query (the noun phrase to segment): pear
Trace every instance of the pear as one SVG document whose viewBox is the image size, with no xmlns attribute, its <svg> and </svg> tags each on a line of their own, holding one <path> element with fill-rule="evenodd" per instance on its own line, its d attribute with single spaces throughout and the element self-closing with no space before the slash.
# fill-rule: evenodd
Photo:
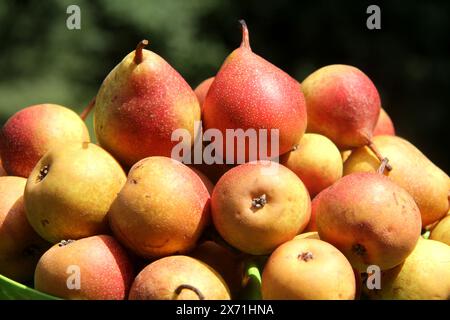
<svg viewBox="0 0 450 320">
<path fill-rule="evenodd" d="M 310 231 L 308 232 L 302 233 L 293 238 L 296 239 L 315 239 L 320 240 L 320 239 L 319 235 L 317 231 Z"/>
<path fill-rule="evenodd" d="M 173 147 L 180 142 L 171 140 L 171 135 L 175 129 L 185 129 L 190 135 L 190 141 L 182 141 L 190 148 L 193 144 L 196 137 L 195 121 L 200 121 L 200 107 L 194 92 L 178 72 L 169 65 L 162 57 L 148 50 L 143 49 L 148 43 L 144 40 L 113 69 L 102 83 L 95 101 L 95 132 L 100 145 L 108 151 L 125 166 L 130 167 L 143 158 L 160 155 L 170 157 Z"/>
<path fill-rule="evenodd" d="M 27 217 L 31 225 L 37 233 L 49 242 L 56 243 L 65 239 L 78 239 L 107 232 L 108 226 L 106 215 L 116 197 L 126 180 L 126 176 L 123 170 L 114 158 L 99 146 L 88 143 L 72 143 L 49 151 L 39 162 L 28 179 L 24 195 Z"/>
<path fill-rule="evenodd" d="M 368 266 L 377 265 L 382 270 L 393 268 L 402 262 L 412 251 L 421 233 L 421 222 L 419 209 L 411 196 L 403 189 L 381 174 L 371 173 L 355 173 L 344 177 L 320 194 L 316 210 L 316 222 L 320 239 L 330 243 L 340 250 L 347 258 L 355 269 L 361 272 L 366 272 Z"/>
<path fill-rule="evenodd" d="M 205 263 L 219 273 L 227 284 L 233 297 L 237 297 L 242 287 L 244 271 L 244 264 L 242 256 L 221 244 L 209 240 L 202 243 L 194 249 L 195 250 L 189 255 Z"/>
<path fill-rule="evenodd" d="M 394 125 L 391 119 L 387 113 L 383 108 L 381 108 L 380 113 L 378 120 L 374 129 L 373 136 L 382 135 L 395 135 L 395 130 Z"/>
<path fill-rule="evenodd" d="M 69 142 L 90 142 L 88 129 L 81 118 L 73 111 L 63 106 L 52 104 L 41 104 L 28 107 L 14 114 L 6 123 L 3 127 L 0 133 L 0 152 L 5 170 L 10 175 L 28 178 L 38 161 L 50 150 L 56 147 L 61 146 Z"/>
<path fill-rule="evenodd" d="M 372 139 L 379 149 L 389 160 L 394 170 L 385 173 L 390 179 L 410 193 L 419 207 L 422 218 L 422 224 L 424 227 L 442 218 L 447 212 L 449 208 L 449 203 L 448 196 L 450 188 L 450 181 L 448 175 L 435 165 L 413 145 L 409 142 L 399 137 L 395 136 L 382 135 Z M 379 159 L 367 148 L 363 147 L 354 150 L 348 159 L 344 162 L 344 175 L 356 172 L 375 172 L 380 164 Z"/>
<path fill-rule="evenodd" d="M 306 102 L 308 117 L 307 132 L 318 133 L 324 135 L 329 138 L 337 145 L 339 149 L 344 150 L 367 145 L 376 152 L 377 156 L 386 163 L 389 161 L 378 152 L 377 147 L 372 142 L 373 132 L 379 117 L 381 106 L 380 96 L 373 82 L 362 71 L 355 67 L 347 65 L 328 65 L 312 73 L 302 82 L 302 86 Z"/>
<path fill-rule="evenodd" d="M 224 281 L 219 274 L 207 265 L 196 259 L 186 256 L 179 255 L 162 258 L 150 264 L 139 273 L 132 285 L 129 296 L 129 300 L 230 300 L 230 293 L 228 288 Z"/>
<path fill-rule="evenodd" d="M 326 137 L 321 135 L 308 133 L 303 136 L 293 150 L 281 156 L 280 163 L 293 171 L 303 182 L 308 190 L 311 197 L 313 197 L 321 191 L 331 185 L 342 177 L 343 169 L 343 165 L 341 155 L 338 148 L 334 145 L 332 141 Z"/>
<path fill-rule="evenodd" d="M 341 252 L 330 244 L 323 241 L 311 238 L 297 238 L 283 244 L 272 253 L 264 268 L 262 278 L 262 295 L 264 300 L 351 300 L 355 299 L 356 289 L 355 276 L 352 267 L 349 262 Z"/>
<path fill-rule="evenodd" d="M 111 228 L 117 238 L 127 247 L 136 254 L 144 258 L 152 259 L 179 253 L 187 253 L 194 248 L 204 229 L 210 220 L 210 196 L 206 187 L 199 176 L 187 166 L 175 160 L 165 157 L 150 157 L 142 160 L 132 167 L 129 173 L 127 182 L 118 195 L 110 209 L 109 220 Z"/>
<path fill-rule="evenodd" d="M 204 101 L 211 85 L 214 80 L 214 77 L 211 77 L 203 81 L 194 89 L 194 93 L 195 93 L 199 102 L 201 108 L 203 108 Z"/>
<path fill-rule="evenodd" d="M 215 227 L 224 240 L 234 247 L 246 253 L 257 255 L 263 255 L 271 253 L 274 249 L 283 243 L 292 239 L 298 234 L 304 230 L 310 218 L 310 197 L 302 181 L 288 168 L 275 162 L 263 161 L 257 161 L 240 165 L 225 173 L 215 186 L 211 199 L 212 218 Z"/>
<path fill-rule="evenodd" d="M 377 290 L 370 290 L 364 285 L 364 289 L 368 296 L 373 299 L 394 300 L 450 300 L 450 246 L 437 241 L 425 239 L 420 239 L 412 252 L 403 263 L 395 268 L 382 272 L 381 277 L 381 289 Z"/>
<path fill-rule="evenodd" d="M 45 241 L 36 234 L 28 222 L 26 217 L 23 196 L 25 187 L 27 180 L 21 177 L 5 176 L 7 177 L 0 177 L 0 274 L 19 282 L 27 282 L 33 279 L 34 270 L 40 257 L 51 245 Z"/>
<path fill-rule="evenodd" d="M 430 235 L 430 239 L 438 241 L 445 243 L 450 246 L 450 215 L 448 215 L 438 222 L 436 226 L 432 229 Z"/>
<path fill-rule="evenodd" d="M 342 162 L 346 162 L 345 161 L 350 155 L 352 151 L 350 148 L 349 150 L 347 150 L 341 151 L 341 154 Z"/>
<path fill-rule="evenodd" d="M 249 128 L 257 131 L 257 141 L 258 159 L 267 158 L 259 154 L 265 144 L 268 157 L 274 157 L 287 152 L 301 139 L 306 128 L 306 108 L 303 94 L 299 83 L 283 71 L 253 52 L 250 47 L 248 30 L 245 22 L 241 20 L 243 37 L 241 45 L 228 56 L 213 81 L 204 102 L 203 111 L 203 117 L 205 129 L 217 129 L 221 131 L 224 138 L 224 144 L 223 155 L 227 154 L 227 158 L 235 160 L 245 156 L 245 161 L 256 160 L 255 155 L 249 153 L 249 142 L 242 146 L 231 148 L 233 138 L 226 137 L 226 129 L 242 129 L 245 133 Z M 272 147 L 271 140 L 274 137 L 278 138 L 279 152 L 271 151 Z M 258 135 L 260 129 L 267 129 L 267 139 Z M 277 135 L 274 129 L 279 130 Z"/>
<path fill-rule="evenodd" d="M 134 277 L 133 265 L 127 253 L 113 237 L 105 235 L 99 235 L 77 240 L 64 240 L 50 248 L 40 259 L 35 270 L 35 288 L 40 291 L 63 299 L 82 300 L 122 300 L 126 299 Z"/>
</svg>

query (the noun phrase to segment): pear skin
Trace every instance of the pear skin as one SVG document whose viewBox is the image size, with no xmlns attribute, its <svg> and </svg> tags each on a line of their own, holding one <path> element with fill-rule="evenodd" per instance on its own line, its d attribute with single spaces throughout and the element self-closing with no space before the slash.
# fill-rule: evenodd
<svg viewBox="0 0 450 320">
<path fill-rule="evenodd" d="M 7 174 L 2 165 L 2 162 L 0 158 L 0 177 L 5 176 L 7 176 Z"/>
<path fill-rule="evenodd" d="M 133 266 L 127 253 L 113 237 L 105 235 L 99 235 L 77 240 L 62 241 L 50 248 L 39 260 L 35 273 L 35 288 L 40 291 L 63 299 L 80 300 L 122 300 L 126 299 L 133 280 L 134 274 Z"/>
<path fill-rule="evenodd" d="M 281 244 L 292 239 L 298 234 L 304 230 L 310 219 L 310 197 L 303 183 L 291 170 L 275 162 L 258 161 L 240 165 L 225 173 L 216 185 L 211 198 L 211 204 L 213 223 L 222 238 L 234 247 L 244 252 L 255 255 L 262 255 L 270 253 Z M 273 168 L 273 172 L 263 172 L 269 165 Z"/>
<path fill-rule="evenodd" d="M 194 93 L 195 93 L 199 102 L 201 109 L 203 108 L 204 101 L 211 85 L 214 80 L 214 77 L 211 77 L 203 81 L 194 89 Z"/>
<path fill-rule="evenodd" d="M 156 261 L 150 264 L 141 271 L 136 278 L 130 291 L 129 300 L 230 300 L 230 293 L 228 288 L 224 281 L 218 273 L 207 265 L 196 259 L 186 256 L 177 255 L 163 258 Z"/>
<path fill-rule="evenodd" d="M 321 68 L 311 74 L 302 82 L 302 86 L 306 102 L 308 117 L 307 132 L 318 133 L 330 138 L 339 148 L 344 150 L 369 144 L 379 116 L 381 103 L 378 91 L 370 79 L 360 70 L 352 66 L 344 65 L 330 65 Z"/>
<path fill-rule="evenodd" d="M 385 171 L 384 174 L 397 184 L 409 192 L 417 204 L 420 210 L 422 218 L 422 224 L 424 227 L 442 218 L 449 211 L 449 203 L 448 196 L 450 188 L 449 176 L 435 165 L 413 145 L 407 141 L 397 136 L 382 135 L 374 137 L 373 141 L 377 146 L 382 154 L 388 158 L 389 162 L 392 166 L 392 171 Z M 372 152 L 366 147 L 355 149 L 344 164 L 344 176 L 356 172 L 375 172 L 381 164 Z"/>
<path fill-rule="evenodd" d="M 281 156 L 280 163 L 284 165 L 295 173 L 302 181 L 308 190 L 311 197 L 313 197 L 323 190 L 331 185 L 342 177 L 343 169 L 342 159 L 338 148 L 334 145 L 332 141 L 323 135 L 309 133 L 304 135 L 293 150 Z"/>
<path fill-rule="evenodd" d="M 197 133 L 193 122 L 200 121 L 200 109 L 198 101 L 193 91 L 179 73 L 174 69 L 159 55 L 143 48 L 146 42 L 142 41 L 136 50 L 127 55 L 110 73 L 104 81 L 97 95 L 95 105 L 95 132 L 100 145 L 108 151 L 120 162 L 128 167 L 132 166 L 141 159 L 151 156 L 163 156 L 170 157 L 173 148 L 180 141 L 171 141 L 171 134 L 177 129 L 185 129 L 190 135 L 190 141 L 182 141 L 190 148 L 193 144 Z"/>
<path fill-rule="evenodd" d="M 368 290 L 367 286 L 363 286 L 364 290 L 371 299 L 396 300 L 450 300 L 450 246 L 437 241 L 425 239 L 420 239 L 412 252 L 401 265 L 381 273 L 381 290 Z"/>
<path fill-rule="evenodd" d="M 241 129 L 245 132 L 249 129 L 255 129 L 258 134 L 260 129 L 267 129 L 267 139 L 261 138 L 257 133 L 257 142 L 256 149 L 261 153 L 262 145 L 266 145 L 269 158 L 288 152 L 301 138 L 306 128 L 306 110 L 304 97 L 299 83 L 286 73 L 252 51 L 250 47 L 248 30 L 246 24 L 241 20 L 243 35 L 241 46 L 230 54 L 224 62 L 210 87 L 203 106 L 203 116 L 205 129 L 215 128 L 222 132 L 224 139 L 223 155 L 227 153 L 227 157 L 236 160 L 239 156 L 245 157 L 246 161 L 261 159 L 263 157 L 250 158 L 248 142 L 242 147 L 235 146 L 234 151 L 231 147 L 231 140 L 226 137 L 226 129 Z M 279 130 L 279 154 L 271 154 L 271 136 L 276 134 L 275 129 Z M 226 152 L 226 146 L 230 147 L 229 152 Z"/>
<path fill-rule="evenodd" d="M 24 195 L 27 218 L 31 225 L 38 234 L 49 242 L 56 243 L 65 239 L 78 239 L 109 232 L 106 214 L 126 180 L 126 176 L 119 164 L 111 155 L 97 145 L 86 143 L 72 143 L 59 148 L 53 149 L 46 154 L 39 162 L 28 179 Z"/>
<path fill-rule="evenodd" d="M 379 117 L 374 130 L 373 134 L 374 136 L 383 135 L 395 135 L 395 130 L 394 125 L 391 119 L 387 113 L 383 108 L 381 108 Z"/>
<path fill-rule="evenodd" d="M 442 242 L 450 246 L 450 215 L 448 215 L 438 222 L 438 223 L 431 231 L 430 235 L 430 239 Z"/>
<path fill-rule="evenodd" d="M 4 168 L 9 175 L 18 176 L 28 178 L 37 163 L 46 153 L 52 149 L 70 142 L 89 142 L 90 140 L 88 129 L 80 117 L 73 111 L 63 106 L 52 104 L 41 104 L 28 107 L 14 114 L 6 123 L 0 132 L 0 155 L 1 153 Z"/>
<path fill-rule="evenodd" d="M 347 258 L 355 269 L 361 272 L 366 272 L 368 266 L 373 265 L 379 266 L 381 270 L 392 268 L 404 261 L 414 248 L 421 233 L 421 221 L 419 209 L 411 196 L 403 189 L 381 174 L 369 173 L 355 173 L 344 177 L 321 193 L 317 203 L 316 222 L 320 239 L 330 243 L 340 250 Z"/>
<path fill-rule="evenodd" d="M 180 253 L 187 253 L 195 247 L 203 231 L 210 220 L 210 196 L 206 187 L 199 176 L 187 166 L 175 160 L 165 157 L 149 157 L 138 162 L 129 172 L 127 182 L 122 189 L 110 209 L 109 216 L 109 222 L 112 230 L 119 241 L 136 254 L 143 258 L 152 259 Z"/>
<path fill-rule="evenodd" d="M 28 222 L 26 217 L 23 196 L 26 183 L 26 179 L 21 177 L 5 176 L 7 177 L 0 177 L 0 274 L 19 282 L 26 282 L 33 279 L 34 270 L 40 257 L 51 245 L 37 235 Z"/>
<path fill-rule="evenodd" d="M 272 253 L 264 268 L 262 278 L 262 296 L 264 300 L 354 300 L 356 292 L 356 285 L 355 276 L 352 267 L 349 262 L 341 252 L 330 244 L 320 240 L 308 238 L 306 239 L 300 239 L 296 238 L 283 244 Z"/>
</svg>

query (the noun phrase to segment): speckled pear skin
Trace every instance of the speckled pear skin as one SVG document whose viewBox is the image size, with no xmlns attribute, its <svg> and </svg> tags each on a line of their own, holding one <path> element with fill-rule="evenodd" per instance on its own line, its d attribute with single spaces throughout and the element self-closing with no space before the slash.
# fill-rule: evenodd
<svg viewBox="0 0 450 320">
<path fill-rule="evenodd" d="M 448 212 L 449 206 L 448 196 L 450 188 L 450 180 L 448 175 L 430 161 L 424 154 L 408 141 L 398 136 L 383 135 L 374 137 L 373 141 L 377 146 L 382 154 L 388 158 L 390 163 L 393 167 L 392 171 L 385 170 L 384 174 L 397 184 L 409 192 L 417 204 L 420 210 L 422 218 L 422 223 L 424 227 L 440 219 Z M 380 162 L 370 150 L 366 147 L 362 147 L 353 151 L 344 164 L 344 176 L 356 172 L 376 172 Z"/>
<path fill-rule="evenodd" d="M 299 83 L 283 71 L 253 52 L 250 47 L 247 28 L 244 23 L 243 28 L 243 40 L 240 47 L 232 52 L 226 59 L 210 87 L 203 106 L 203 121 L 206 129 L 215 128 L 220 130 L 224 136 L 224 140 L 226 145 L 225 133 L 227 129 L 241 129 L 246 130 L 250 128 L 259 129 L 279 129 L 279 155 L 289 151 L 301 138 L 306 128 L 307 117 L 304 97 Z M 248 145 L 243 151 L 235 148 L 234 153 L 243 152 L 248 156 Z M 270 152 L 270 138 L 267 148 Z M 260 143 L 258 138 L 258 148 Z"/>
<path fill-rule="evenodd" d="M 383 108 L 381 108 L 379 117 L 373 133 L 374 136 L 383 135 L 395 135 L 395 128 L 391 118 Z"/>
<path fill-rule="evenodd" d="M 28 177 L 40 159 L 50 150 L 64 145 L 68 142 L 90 142 L 89 132 L 82 119 L 72 110 L 62 106 L 53 104 L 40 104 L 27 107 L 19 111 L 10 118 L 3 127 L 0 132 L 0 152 L 2 156 L 3 166 L 7 173 L 13 176 Z"/>
<path fill-rule="evenodd" d="M 308 124 L 307 131 L 324 135 L 331 139 L 341 150 L 357 147 L 368 144 L 371 138 L 379 116 L 381 104 L 379 94 L 374 84 L 361 70 L 349 65 L 330 65 L 319 69 L 307 77 L 302 83 L 302 88 L 305 96 L 308 115 Z"/>
<path fill-rule="evenodd" d="M 148 50 L 142 50 L 142 60 L 138 65 L 135 61 L 135 50 L 127 55 L 110 73 L 104 81 L 96 97 L 95 110 L 95 132 L 100 145 L 107 150 L 124 165 L 130 167 L 140 160 L 150 156 L 171 156 L 172 149 L 179 141 L 171 142 L 172 132 L 177 129 L 186 129 L 190 134 L 191 138 L 190 145 L 193 145 L 195 134 L 194 121 L 200 121 L 200 108 L 196 96 L 191 88 L 177 71 L 170 66 L 162 57 Z"/>
<path fill-rule="evenodd" d="M 340 250 L 347 258 L 355 269 L 361 272 L 366 272 L 369 265 L 377 265 L 382 270 L 393 268 L 405 260 L 414 248 L 421 234 L 421 221 L 419 209 L 413 199 L 406 190 L 400 187 L 383 175 L 374 173 L 355 173 L 344 177 L 320 194 L 316 210 L 316 223 L 320 239 L 330 243 Z"/>
</svg>

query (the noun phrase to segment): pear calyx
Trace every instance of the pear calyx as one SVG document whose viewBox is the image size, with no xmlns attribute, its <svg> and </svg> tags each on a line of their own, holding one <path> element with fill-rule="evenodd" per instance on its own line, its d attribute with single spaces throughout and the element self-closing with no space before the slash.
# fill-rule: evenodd
<svg viewBox="0 0 450 320">
<path fill-rule="evenodd" d="M 145 39 L 141 41 L 140 41 L 137 46 L 135 52 L 135 54 L 134 61 L 137 65 L 141 63 L 143 59 L 143 54 L 142 50 L 148 45 L 149 41 Z"/>
<path fill-rule="evenodd" d="M 242 29 L 242 41 L 240 46 L 241 48 L 245 48 L 251 51 L 250 43 L 249 38 L 249 32 L 245 20 L 242 19 L 238 21 L 241 25 Z"/>
<path fill-rule="evenodd" d="M 252 207 L 258 209 L 262 208 L 267 203 L 267 199 L 266 194 L 262 194 L 262 195 L 256 198 L 252 199 Z"/>
</svg>

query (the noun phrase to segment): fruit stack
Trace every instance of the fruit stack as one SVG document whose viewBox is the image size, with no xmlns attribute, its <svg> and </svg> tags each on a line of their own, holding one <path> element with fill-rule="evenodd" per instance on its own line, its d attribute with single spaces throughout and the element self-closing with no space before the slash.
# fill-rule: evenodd
<svg viewBox="0 0 450 320">
<path fill-rule="evenodd" d="M 409 142 L 395 135 L 393 123 L 381 106 L 379 94 L 371 80 L 359 69 L 346 65 L 330 65 L 317 70 L 300 83 L 252 51 L 247 27 L 242 20 L 243 39 L 240 47 L 229 55 L 216 75 L 193 89 L 161 56 L 143 48 L 149 44 L 144 40 L 109 73 L 89 107 L 95 111 L 95 131 L 98 145 L 91 142 L 83 117 L 60 105 L 44 104 L 27 107 L 11 117 L 1 130 L 0 148 L 3 165 L 0 180 L 0 274 L 49 295 L 65 299 L 243 299 L 250 269 L 259 268 L 262 273 L 259 295 L 262 299 L 450 299 L 450 256 L 449 177 Z M 200 154 L 204 161 L 182 162 L 173 157 L 178 149 L 186 160 L 201 135 Z M 239 135 L 228 135 L 230 131 L 247 133 L 248 143 L 235 143 Z M 0 293 L 6 290 L 0 281 Z"/>
</svg>

